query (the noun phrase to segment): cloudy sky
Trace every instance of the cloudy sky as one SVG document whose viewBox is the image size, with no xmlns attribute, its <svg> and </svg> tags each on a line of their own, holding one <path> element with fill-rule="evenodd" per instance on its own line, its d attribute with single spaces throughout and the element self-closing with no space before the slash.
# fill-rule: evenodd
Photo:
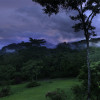
<svg viewBox="0 0 100 100">
<path fill-rule="evenodd" d="M 28 41 L 29 36 L 30 37 L 35 38 L 43 38 L 50 42 L 56 44 L 54 43 L 62 42 L 67 41 L 65 42 L 71 41 L 75 41 L 81 38 L 83 38 L 83 36 L 81 32 L 79 33 L 74 33 L 73 29 L 70 27 L 72 26 L 74 22 L 70 20 L 69 15 L 68 13 L 67 16 L 64 12 L 60 12 L 60 13 L 56 15 L 52 15 L 51 17 L 47 17 L 49 16 L 45 14 L 44 13 L 42 9 L 43 9 L 40 5 L 33 2 L 31 1 L 33 0 L 0 0 L 0 48 L 5 45 L 12 43 L 17 43 L 23 41 Z M 93 22 L 96 27 L 96 32 L 98 35 L 99 37 L 100 16 L 96 16 Z"/>
</svg>

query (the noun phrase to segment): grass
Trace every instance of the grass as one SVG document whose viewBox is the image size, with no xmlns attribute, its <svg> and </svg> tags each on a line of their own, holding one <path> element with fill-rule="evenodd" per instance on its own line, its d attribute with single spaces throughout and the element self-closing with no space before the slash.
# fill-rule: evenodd
<svg viewBox="0 0 100 100">
<path fill-rule="evenodd" d="M 25 85 L 26 87 L 26 83 L 17 85 L 14 85 L 11 87 L 12 91 L 12 95 L 6 97 L 0 98 L 0 100 L 46 100 L 45 95 L 48 91 L 52 91 L 56 89 L 56 88 L 60 88 L 65 90 L 69 96 L 70 97 L 72 97 L 70 98 L 67 99 L 69 100 L 73 99 L 71 98 L 73 97 L 71 92 L 71 88 L 74 84 L 75 85 L 79 83 L 76 79 L 54 79 L 52 80 L 48 80 L 40 81 L 41 85 L 41 86 L 30 88 L 26 88 Z"/>
</svg>

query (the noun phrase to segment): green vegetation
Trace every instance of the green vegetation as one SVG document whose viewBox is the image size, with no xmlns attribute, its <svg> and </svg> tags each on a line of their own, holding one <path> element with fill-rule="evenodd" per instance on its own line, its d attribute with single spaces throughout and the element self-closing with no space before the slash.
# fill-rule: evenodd
<svg viewBox="0 0 100 100">
<path fill-rule="evenodd" d="M 28 42 L 29 45 L 25 45 L 28 44 L 24 42 L 24 44 L 26 48 L 21 49 L 16 51 L 17 52 L 11 53 L 6 53 L 0 56 L 0 85 L 4 84 L 5 81 L 9 83 L 7 84 L 19 84 L 26 81 L 30 81 L 34 80 L 43 79 L 59 78 L 76 77 L 79 73 L 80 68 L 86 63 L 86 54 L 85 50 L 74 50 L 70 49 L 67 45 L 65 46 L 63 46 L 63 43 L 59 45 L 55 48 L 53 49 L 49 49 L 45 47 L 40 46 L 33 46 L 32 43 L 34 43 L 33 41 L 37 42 L 35 41 L 37 40 L 30 40 L 33 42 Z M 20 44 L 19 42 L 18 46 Z M 43 42 L 44 44 L 44 39 Z"/>
<path fill-rule="evenodd" d="M 36 87 L 42 85 L 38 82 L 36 81 L 33 81 L 29 82 L 26 86 L 27 88 Z"/>
<path fill-rule="evenodd" d="M 80 83 L 75 79 L 53 79 L 51 80 L 44 80 L 40 81 L 41 85 L 41 86 L 30 88 L 26 88 L 26 85 L 27 83 L 16 85 L 11 86 L 12 90 L 12 95 L 6 97 L 0 98 L 0 100 L 46 100 L 46 97 L 45 96 L 47 92 L 53 91 L 57 89 L 58 88 L 64 89 L 68 96 L 68 100 L 72 100 L 73 96 L 71 93 L 72 93 L 71 91 L 71 87 L 74 85 L 76 85 Z"/>
<path fill-rule="evenodd" d="M 91 62 L 95 62 L 100 61 L 100 48 L 98 47 L 91 47 L 90 52 L 91 50 L 90 55 L 90 60 Z"/>
<path fill-rule="evenodd" d="M 67 95 L 67 93 L 62 89 L 58 88 L 54 91 L 48 92 L 47 93 L 45 96 L 45 97 L 50 99 L 51 100 L 66 100 L 68 98 Z"/>
<path fill-rule="evenodd" d="M 100 90 L 100 61 L 97 61 L 99 62 L 91 63 L 90 68 L 91 66 L 91 78 L 92 76 L 91 83 L 91 98 L 92 96 L 91 100 L 99 100 L 100 98 L 100 94 L 99 96 Z M 79 78 L 81 81 L 82 79 L 82 85 L 81 83 L 82 90 L 80 87 L 76 89 L 79 89 L 77 90 L 81 89 L 82 92 L 86 91 L 87 77 L 87 72 L 86 74 L 87 70 L 87 67 L 85 66 L 84 65 L 80 71 Z M 84 94 L 84 98 L 86 96 L 85 92 Z M 80 92 L 81 91 L 77 92 L 80 93 Z"/>
<path fill-rule="evenodd" d="M 46 100 L 45 95 L 49 93 L 50 92 L 51 94 L 55 92 L 55 90 L 57 94 L 52 96 L 54 97 L 52 98 L 58 98 L 62 99 L 62 91 L 66 93 L 67 95 L 67 99 L 70 100 L 80 100 L 85 99 L 82 97 L 86 97 L 87 93 L 87 76 L 86 57 L 86 52 L 85 48 L 81 49 L 72 49 L 65 44 L 67 43 L 62 43 L 58 44 L 56 48 L 50 49 L 40 46 L 41 45 L 34 46 L 29 42 L 28 44 L 24 42 L 26 48 L 24 48 L 20 49 L 13 53 L 7 53 L 0 55 L 0 86 L 1 88 L 0 93 L 1 97 L 0 100 L 28 100 L 33 100 L 31 99 L 38 100 Z M 100 66 L 100 48 L 95 47 L 91 47 L 90 50 L 90 56 L 91 62 L 93 62 L 91 65 L 92 87 L 91 85 L 92 90 L 91 94 L 93 99 L 96 100 L 100 98 L 98 94 L 100 90 L 99 86 L 100 82 L 99 78 L 100 79 L 99 75 L 100 71 L 99 64 Z M 79 83 L 77 80 L 73 79 L 61 80 L 62 79 L 54 80 L 57 78 L 76 78 L 78 76 L 81 81 L 79 82 L 83 84 L 77 85 Z M 41 81 L 39 83 L 39 80 L 43 80 Z M 58 91 L 60 89 L 62 90 Z"/>
</svg>

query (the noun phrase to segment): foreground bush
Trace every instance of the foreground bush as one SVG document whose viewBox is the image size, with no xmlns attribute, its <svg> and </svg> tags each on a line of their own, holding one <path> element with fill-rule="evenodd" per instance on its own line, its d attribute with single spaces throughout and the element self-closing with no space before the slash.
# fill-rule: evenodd
<svg viewBox="0 0 100 100">
<path fill-rule="evenodd" d="M 33 81 L 29 83 L 28 83 L 26 87 L 28 88 L 40 86 L 40 82 L 39 84 L 37 81 Z"/>
<path fill-rule="evenodd" d="M 45 98 L 49 98 L 51 100 L 66 100 L 67 96 L 64 90 L 60 89 L 55 90 L 57 91 L 48 92 L 45 96 L 47 97 Z"/>
<path fill-rule="evenodd" d="M 74 96 L 74 100 L 86 100 L 86 91 L 83 86 L 77 85 L 72 88 L 72 89 Z"/>
<path fill-rule="evenodd" d="M 4 97 L 9 95 L 10 93 L 10 87 L 8 86 L 6 86 L 2 88 L 0 92 L 0 97 Z"/>
</svg>

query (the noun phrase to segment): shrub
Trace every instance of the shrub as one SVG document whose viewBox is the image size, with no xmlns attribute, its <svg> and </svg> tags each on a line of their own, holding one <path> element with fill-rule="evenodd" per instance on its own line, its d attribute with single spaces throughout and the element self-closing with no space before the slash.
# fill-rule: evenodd
<svg viewBox="0 0 100 100">
<path fill-rule="evenodd" d="M 84 87 L 82 86 L 77 85 L 73 87 L 72 86 L 72 90 L 74 95 L 74 100 L 86 100 L 86 91 Z"/>
<path fill-rule="evenodd" d="M 66 100 L 67 96 L 64 90 L 60 89 L 55 90 L 57 91 L 48 92 L 45 96 L 47 96 L 45 97 L 50 99 L 53 100 Z"/>
<path fill-rule="evenodd" d="M 0 97 L 4 97 L 9 95 L 10 93 L 10 87 L 8 86 L 6 86 L 2 88 L 0 92 Z"/>
<path fill-rule="evenodd" d="M 40 86 L 40 82 L 39 84 L 37 81 L 33 81 L 29 83 L 28 83 L 26 87 L 28 88 Z"/>
</svg>

